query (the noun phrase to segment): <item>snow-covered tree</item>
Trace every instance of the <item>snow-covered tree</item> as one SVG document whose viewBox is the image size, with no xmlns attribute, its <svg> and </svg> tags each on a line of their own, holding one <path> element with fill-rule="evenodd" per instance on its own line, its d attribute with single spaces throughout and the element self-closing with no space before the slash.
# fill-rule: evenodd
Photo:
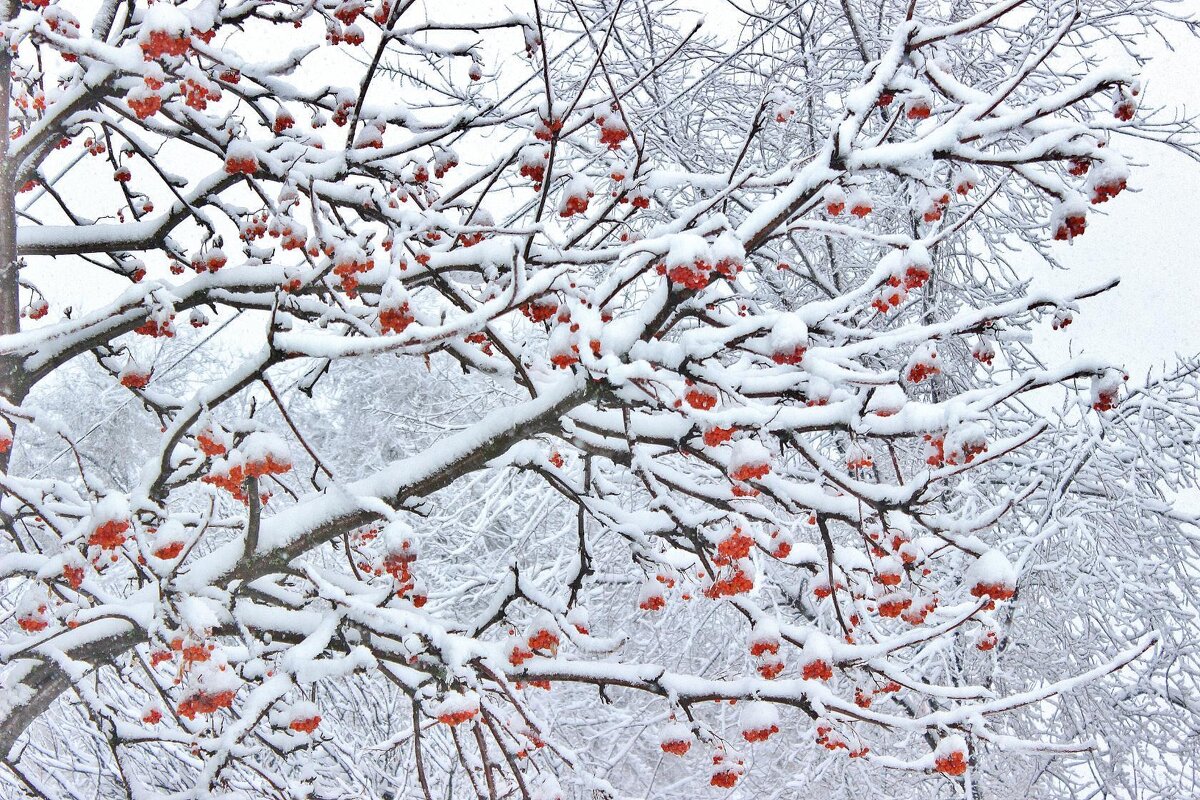
<svg viewBox="0 0 1200 800">
<path fill-rule="evenodd" d="M 521 12 L 404 0 L 3 1 L 0 81 L 0 493 L 0 794 L 45 797 L 498 798 L 788 796 L 1136 797 L 1178 791 L 1196 765 L 1196 519 L 1175 506 L 1195 480 L 1196 364 L 1141 384 L 1097 356 L 1047 363 L 1039 347 L 1113 281 L 1058 295 L 1031 289 L 1027 278 L 1088 227 L 1132 179 L 1120 146 L 1129 135 L 1189 149 L 1189 125 L 1141 107 L 1140 41 L 1180 25 L 1168 1 L 866 0 L 731 4 L 716 26 L 665 0 L 531 0 Z"/>
</svg>

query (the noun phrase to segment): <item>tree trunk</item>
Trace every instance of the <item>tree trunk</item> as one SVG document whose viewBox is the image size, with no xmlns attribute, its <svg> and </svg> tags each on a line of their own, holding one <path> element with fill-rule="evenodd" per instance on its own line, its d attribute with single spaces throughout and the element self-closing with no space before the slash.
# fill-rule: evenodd
<svg viewBox="0 0 1200 800">
<path fill-rule="evenodd" d="M 0 146 L 0 335 L 14 334 L 20 331 L 19 266 L 17 251 L 16 177 L 17 165 L 9 162 L 8 153 L 11 133 L 9 112 L 12 87 L 11 68 L 13 59 L 6 46 L 0 54 Z M 0 394 L 12 402 L 19 402 L 24 393 L 18 362 L 11 358 L 0 357 Z M 11 20 L 17 10 L 17 5 L 9 0 L 3 4 L 2 20 Z"/>
</svg>

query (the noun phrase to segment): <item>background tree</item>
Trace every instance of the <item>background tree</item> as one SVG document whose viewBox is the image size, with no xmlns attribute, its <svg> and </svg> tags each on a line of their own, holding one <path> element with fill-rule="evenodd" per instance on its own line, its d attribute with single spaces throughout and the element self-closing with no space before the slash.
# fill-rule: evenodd
<svg viewBox="0 0 1200 800">
<path fill-rule="evenodd" d="M 1172 22 L 1171 3 L 849 2 L 730 8 L 730 35 L 710 36 L 678 7 L 653 1 L 536 3 L 521 14 L 386 2 L 34 2 L 4 5 L 0 313 L 5 465 L 0 730 L 6 792 L 45 797 L 693 797 L 701 790 L 770 797 L 813 788 L 849 796 L 1065 797 L 1179 791 L 1194 768 L 1194 520 L 1173 504 L 1194 482 L 1195 364 L 1127 391 L 1121 369 L 1094 357 L 1044 364 L 1033 339 L 1065 327 L 1108 282 L 1064 296 L 1029 290 L 1029 264 L 1086 230 L 1091 209 L 1126 189 L 1125 134 L 1190 149 L 1191 127 L 1139 108 L 1138 41 Z M 86 307 L 64 306 L 52 285 L 66 277 L 88 289 Z"/>
</svg>

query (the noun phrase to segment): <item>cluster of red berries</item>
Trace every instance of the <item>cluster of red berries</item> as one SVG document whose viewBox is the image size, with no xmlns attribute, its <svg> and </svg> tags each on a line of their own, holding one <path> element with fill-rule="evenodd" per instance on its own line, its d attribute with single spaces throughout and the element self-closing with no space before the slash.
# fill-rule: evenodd
<svg viewBox="0 0 1200 800">
<path fill-rule="evenodd" d="M 1080 213 L 1067 214 L 1056 230 L 1053 238 L 1057 241 L 1069 241 L 1075 237 L 1084 234 L 1086 227 L 1086 218 L 1084 214 Z"/>
<path fill-rule="evenodd" d="M 1109 181 L 1098 183 L 1094 186 L 1091 201 L 1093 204 L 1097 204 L 1106 202 L 1117 195 L 1127 187 L 1127 180 L 1123 178 L 1115 178 Z"/>
<path fill-rule="evenodd" d="M 180 653 L 185 669 L 196 663 L 203 663 L 209 661 L 216 644 L 192 640 L 185 642 L 182 637 L 176 637 L 170 642 L 170 646 L 173 651 Z"/>
<path fill-rule="evenodd" d="M 210 428 L 199 433 L 196 437 L 197 444 L 205 455 L 211 457 L 222 455 L 227 452 L 227 448 L 225 444 L 218 440 L 217 434 Z"/>
<path fill-rule="evenodd" d="M 43 318 L 48 314 L 49 308 L 47 301 L 43 298 L 36 298 L 31 300 L 27 307 L 22 312 L 22 316 L 32 320 L 37 320 Z"/>
<path fill-rule="evenodd" d="M 144 389 L 148 384 L 152 376 L 151 372 L 137 368 L 130 368 L 122 371 L 119 378 L 120 383 L 127 388 L 138 390 Z"/>
<path fill-rule="evenodd" d="M 834 590 L 843 590 L 847 587 L 841 582 L 836 580 L 832 586 L 827 580 L 815 582 L 813 589 L 813 594 L 816 599 L 824 599 L 832 596 Z"/>
<path fill-rule="evenodd" d="M 639 609 L 652 612 L 662 610 L 666 605 L 666 598 L 663 589 L 659 586 L 652 582 L 647 582 L 642 591 L 638 605 Z"/>
<path fill-rule="evenodd" d="M 563 127 L 563 121 L 559 118 L 555 117 L 549 120 L 543 119 L 539 120 L 539 125 L 535 128 L 534 133 L 535 138 L 544 141 L 551 141 L 556 135 L 560 133 Z"/>
<path fill-rule="evenodd" d="M 441 150 L 436 155 L 434 161 L 434 177 L 440 179 L 444 177 L 447 172 L 459 165 L 459 160 L 452 150 Z"/>
<path fill-rule="evenodd" d="M 332 116 L 332 121 L 339 127 L 343 127 L 348 123 L 350 115 L 354 108 L 354 104 L 353 100 L 347 99 L 340 100 Z"/>
<path fill-rule="evenodd" d="M 891 681 L 876 690 L 868 692 L 861 687 L 856 687 L 854 701 L 857 706 L 861 708 L 868 708 L 872 705 L 874 696 L 884 694 L 898 692 L 901 688 L 900 684 L 893 681 Z"/>
<path fill-rule="evenodd" d="M 877 568 L 875 579 L 876 582 L 883 586 L 889 587 L 898 586 L 902 581 L 903 571 L 899 563 L 894 560 L 889 558 L 880 562 Z"/>
<path fill-rule="evenodd" d="M 278 234 L 281 239 L 281 245 L 284 250 L 296 250 L 303 249 L 305 245 L 305 231 L 302 229 L 296 229 L 288 225 L 280 228 Z M 272 236 L 277 235 L 273 229 L 271 232 Z"/>
<path fill-rule="evenodd" d="M 345 25 L 349 25 L 354 23 L 359 15 L 365 11 L 365 2 L 362 0 L 343 0 L 334 13 L 334 17 Z"/>
<path fill-rule="evenodd" d="M 417 560 L 417 553 L 410 540 L 406 539 L 401 542 L 399 549 L 388 553 L 383 557 L 381 570 L 392 576 L 397 585 L 397 597 L 408 597 L 415 607 L 420 608 L 426 604 L 428 598 L 424 591 L 417 588 L 417 582 L 412 573 L 412 564 Z"/>
<path fill-rule="evenodd" d="M 931 197 L 922 214 L 923 221 L 927 223 L 931 223 L 939 221 L 942 217 L 944 212 L 948 207 L 952 199 L 949 192 L 945 192 L 935 197 Z"/>
<path fill-rule="evenodd" d="M 522 642 L 518 641 L 513 643 L 509 650 L 508 661 L 514 666 L 519 666 L 534 656 L 533 650 L 529 648 Z"/>
<path fill-rule="evenodd" d="M 46 604 L 41 604 L 31 613 L 18 617 L 18 625 L 22 630 L 32 633 L 41 631 L 48 627 L 49 623 Z"/>
<path fill-rule="evenodd" d="M 817 734 L 816 739 L 817 743 L 829 750 L 846 749 L 850 758 L 864 757 L 869 751 L 869 747 L 863 746 L 854 749 L 844 736 L 833 730 L 829 722 L 819 723 L 816 730 Z"/>
<path fill-rule="evenodd" d="M 215 273 L 227 264 L 227 258 L 222 250 L 218 248 L 214 248 L 204 253 L 198 253 L 191 258 L 190 265 L 193 270 L 198 273 L 205 273 L 203 272 Z"/>
<path fill-rule="evenodd" d="M 751 639 L 749 651 L 752 658 L 756 659 L 756 668 L 762 678 L 769 680 L 776 678 L 783 670 L 785 665 L 779 653 L 780 647 L 780 640 L 772 633 L 767 635 L 756 635 Z"/>
<path fill-rule="evenodd" d="M 115 549 L 121 547 L 127 539 L 125 533 L 130 529 L 130 522 L 126 520 L 108 520 L 97 526 L 90 534 L 88 540 L 88 545 L 99 547 L 103 549 Z"/>
<path fill-rule="evenodd" d="M 634 189 L 631 193 L 621 196 L 619 202 L 623 204 L 627 203 L 631 204 L 633 208 L 643 210 L 648 209 L 650 205 L 650 196 L 640 189 Z"/>
<path fill-rule="evenodd" d="M 590 191 L 585 193 L 569 194 L 564 197 L 559 213 L 559 217 L 566 218 L 583 214 L 588 210 L 590 198 L 594 195 Z"/>
<path fill-rule="evenodd" d="M 764 462 L 757 463 L 747 463 L 739 465 L 730 472 L 730 478 L 735 481 L 744 482 L 761 478 L 770 473 L 770 465 Z"/>
<path fill-rule="evenodd" d="M 224 167 L 226 172 L 230 174 L 243 174 L 248 176 L 252 176 L 259 170 L 259 164 L 256 158 L 251 154 L 247 155 L 227 155 Z"/>
<path fill-rule="evenodd" d="M 330 45 L 338 45 L 344 42 L 350 45 L 355 46 L 361 45 L 365 40 L 365 34 L 361 28 L 355 23 L 344 28 L 336 24 L 331 24 L 327 27 L 326 40 Z"/>
<path fill-rule="evenodd" d="M 996 353 L 995 347 L 986 339 L 980 339 L 972 349 L 972 357 L 980 363 L 989 366 L 993 363 Z"/>
<path fill-rule="evenodd" d="M 713 559 L 713 563 L 718 566 L 727 566 L 738 560 L 748 557 L 755 541 L 743 533 L 740 527 L 735 527 L 732 533 L 718 544 L 717 553 Z"/>
<path fill-rule="evenodd" d="M 379 322 L 380 328 L 383 333 L 401 334 L 411 324 L 416 320 L 410 313 L 408 303 L 404 302 L 397 307 L 379 309 Z"/>
<path fill-rule="evenodd" d="M 272 123 L 272 129 L 274 133 L 279 134 L 293 127 L 296 121 L 293 116 L 287 109 L 280 109 L 276 114 Z"/>
<path fill-rule="evenodd" d="M 725 428 L 721 427 L 713 427 L 706 430 L 703 434 L 703 441 L 706 446 L 711 447 L 716 447 L 725 442 L 730 441 L 736 429 L 732 427 Z"/>
<path fill-rule="evenodd" d="M 184 699 L 179 705 L 178 711 L 181 716 L 194 720 L 198 714 L 214 714 L 222 708 L 231 707 L 235 693 L 234 689 L 211 693 L 201 690 Z"/>
<path fill-rule="evenodd" d="M 623 143 L 629 136 L 629 130 L 615 108 L 613 114 L 597 115 L 595 119 L 600 128 L 600 143 L 613 151 L 619 150 Z"/>
<path fill-rule="evenodd" d="M 322 718 L 319 714 L 311 717 L 301 719 L 297 719 L 290 722 L 288 727 L 292 730 L 301 733 L 310 734 L 314 732 L 320 723 Z"/>
<path fill-rule="evenodd" d="M 703 387 L 691 385 L 685 393 L 684 399 L 689 406 L 698 410 L 707 411 L 715 407 L 718 399 L 715 393 Z"/>
<path fill-rule="evenodd" d="M 660 264 L 657 268 L 658 274 L 665 274 L 672 284 L 695 291 L 703 289 L 709 284 L 714 266 L 701 260 L 697 260 L 690 264 L 678 264 L 668 269 L 665 265 Z"/>
<path fill-rule="evenodd" d="M 559 645 L 559 637 L 557 633 L 545 627 L 541 627 L 534 630 L 527 638 L 527 643 L 530 649 L 534 651 L 543 650 L 552 652 L 556 651 Z"/>
<path fill-rule="evenodd" d="M 185 546 L 185 542 L 181 540 L 178 540 L 166 543 L 152 551 L 153 556 L 162 560 L 170 560 L 179 556 Z"/>
<path fill-rule="evenodd" d="M 360 259 L 352 257 L 348 257 L 335 264 L 333 272 L 340 280 L 342 288 L 350 297 L 356 296 L 358 284 L 357 274 L 368 272 L 374 267 L 373 259 L 367 258 Z"/>
<path fill-rule="evenodd" d="M 890 282 L 897 279 L 890 279 L 872 299 L 871 306 L 881 314 L 886 314 L 903 302 L 906 297 L 906 293 L 898 281 L 894 283 Z"/>
<path fill-rule="evenodd" d="M 982 439 L 970 439 L 959 442 L 956 449 L 944 454 L 945 462 L 951 465 L 957 465 L 961 463 L 971 463 L 975 457 L 987 451 L 988 447 L 986 440 Z"/>
<path fill-rule="evenodd" d="M 768 654 L 773 655 L 778 654 L 780 647 L 780 641 L 774 636 L 763 636 L 752 639 L 749 650 L 751 656 L 758 658 Z"/>
<path fill-rule="evenodd" d="M 221 96 L 220 88 L 207 86 L 191 78 L 187 78 L 182 85 L 182 92 L 187 106 L 199 111 L 206 110 L 210 100 L 214 102 L 218 101 Z M 234 172 L 230 167 L 227 160 L 226 167 L 227 171 Z M 256 163 L 254 168 L 246 174 L 253 174 L 254 169 L 258 169 Z"/>
<path fill-rule="evenodd" d="M 926 448 L 925 461 L 929 466 L 937 468 L 943 466 L 945 461 L 944 444 L 944 438 L 940 435 L 928 434 L 924 434 L 923 439 L 926 443 Z"/>
<path fill-rule="evenodd" d="M 920 361 L 911 366 L 906 376 L 907 380 L 912 383 L 918 383 L 929 377 L 940 374 L 941 370 L 936 364 L 930 362 Z"/>
<path fill-rule="evenodd" d="M 531 322 L 536 323 L 545 322 L 551 319 L 558 311 L 559 306 L 557 301 L 552 297 L 542 297 L 530 301 L 520 306 L 520 310 Z"/>
<path fill-rule="evenodd" d="M 915 626 L 923 624 L 930 613 L 934 612 L 939 604 L 938 597 L 928 597 L 915 601 L 911 601 L 911 605 L 907 609 L 902 612 L 901 617 L 904 621 L 911 625 Z"/>
<path fill-rule="evenodd" d="M 665 753 L 681 757 L 687 754 L 691 748 L 692 742 L 687 739 L 671 739 L 660 742 L 660 748 Z"/>
<path fill-rule="evenodd" d="M 259 239 L 266 235 L 268 230 L 268 215 L 266 211 L 262 211 L 255 214 L 250 215 L 244 218 L 239 226 L 239 238 L 244 241 L 249 242 Z"/>
<path fill-rule="evenodd" d="M 906 592 L 892 592 L 880 598 L 877 604 L 877 610 L 880 616 L 886 618 L 896 618 L 901 616 L 912 604 L 912 599 Z"/>
<path fill-rule="evenodd" d="M 888 313 L 894 308 L 899 306 L 906 298 L 909 291 L 920 288 L 927 282 L 931 274 L 929 268 L 921 264 L 912 264 L 907 267 L 902 275 L 893 275 L 888 277 L 884 284 L 871 301 L 871 306 L 882 314 Z"/>
<path fill-rule="evenodd" d="M 916 120 L 920 120 L 928 118 L 931 112 L 930 106 L 927 100 L 919 98 L 909 100 L 906 104 L 906 115 L 909 119 Z"/>
<path fill-rule="evenodd" d="M 156 319 L 152 317 L 148 318 L 142 325 L 134 329 L 134 333 L 151 337 L 174 338 L 175 332 L 172 322 L 174 316 L 173 314 L 165 319 Z"/>
<path fill-rule="evenodd" d="M 62 571 L 63 577 L 71 587 L 73 589 L 79 589 L 84 579 L 84 568 L 79 565 L 65 564 Z"/>
<path fill-rule="evenodd" d="M 1114 117 L 1120 121 L 1129 121 L 1133 119 L 1136 111 L 1136 104 L 1134 100 L 1130 98 L 1121 98 L 1114 103 L 1113 112 Z"/>
<path fill-rule="evenodd" d="M 833 675 L 833 671 L 831 666 L 828 662 L 821 658 L 813 658 L 802 664 L 802 677 L 807 680 L 818 680 L 827 681 L 832 679 Z"/>
<path fill-rule="evenodd" d="M 1111 390 L 1101 390 L 1097 392 L 1095 400 L 1092 405 L 1093 409 L 1100 412 L 1105 412 L 1110 411 L 1116 407 L 1118 391 L 1115 388 Z"/>
<path fill-rule="evenodd" d="M 477 715 L 478 709 L 465 708 L 455 711 L 448 711 L 437 716 L 439 722 L 450 726 L 454 726 L 468 721 Z"/>
<path fill-rule="evenodd" d="M 873 456 L 869 451 L 861 447 L 854 447 L 848 453 L 846 463 L 847 469 L 852 471 L 859 470 L 868 469 L 873 466 Z"/>
<path fill-rule="evenodd" d="M 981 581 L 973 586 L 970 591 L 971 595 L 978 598 L 988 597 L 993 601 L 998 601 L 1008 600 L 1015 596 L 1016 587 L 1005 582 L 985 582 Z"/>
<path fill-rule="evenodd" d="M 166 31 L 151 31 L 144 41 L 140 45 L 144 55 L 144 60 L 151 61 L 166 56 L 178 57 L 186 55 L 192 46 L 188 36 Z"/>
<path fill-rule="evenodd" d="M 527 161 L 523 160 L 520 167 L 519 174 L 523 177 L 529 178 L 534 185 L 535 191 L 540 190 L 542 182 L 544 181 L 546 164 L 539 161 Z"/>
<path fill-rule="evenodd" d="M 774 545 L 770 551 L 772 556 L 777 559 L 785 559 L 790 555 L 793 545 L 792 538 L 781 531 L 776 531 L 771 534 L 771 540 Z"/>
<path fill-rule="evenodd" d="M 754 743 L 766 741 L 771 736 L 779 732 L 779 726 L 776 724 L 772 724 L 766 727 L 746 729 L 742 731 L 743 738 L 749 743 Z"/>
<path fill-rule="evenodd" d="M 961 776 L 966 772 L 967 766 L 966 754 L 960 751 L 955 750 L 936 758 L 935 765 L 935 771 L 951 776 Z"/>
<path fill-rule="evenodd" d="M 928 267 L 924 264 L 914 263 L 907 266 L 902 278 L 902 284 L 905 289 L 910 291 L 921 287 L 931 278 L 931 273 Z"/>
<path fill-rule="evenodd" d="M 734 786 L 745 771 L 742 760 L 731 761 L 722 753 L 713 754 L 712 761 L 713 765 L 710 777 L 710 784 L 715 787 L 728 789 Z"/>
<path fill-rule="evenodd" d="M 267 455 L 262 460 L 229 465 L 226 471 L 221 473 L 213 473 L 203 477 L 202 481 L 223 489 L 228 492 L 236 499 L 243 503 L 248 503 L 248 498 L 244 491 L 244 484 L 247 478 L 252 477 L 258 478 L 270 475 L 278 475 L 286 473 L 291 470 L 291 464 L 284 461 L 280 461 L 271 455 Z"/>
<path fill-rule="evenodd" d="M 580 362 L 578 345 L 571 345 L 568 349 L 559 351 L 554 353 L 550 356 L 550 360 L 553 366 L 558 369 L 567 369 Z"/>
<path fill-rule="evenodd" d="M 772 359 L 776 364 L 785 365 L 796 365 L 802 362 L 807 349 L 805 345 L 798 345 L 790 350 L 778 351 L 772 354 Z"/>
<path fill-rule="evenodd" d="M 710 599 L 715 599 L 743 594 L 753 589 L 753 581 L 745 571 L 736 565 L 728 576 L 714 580 L 704 591 L 704 595 Z"/>
<path fill-rule="evenodd" d="M 481 332 L 477 332 L 468 335 L 463 339 L 468 343 L 480 345 L 482 352 L 486 355 L 492 355 L 493 351 L 492 344 L 485 333 Z"/>
</svg>

